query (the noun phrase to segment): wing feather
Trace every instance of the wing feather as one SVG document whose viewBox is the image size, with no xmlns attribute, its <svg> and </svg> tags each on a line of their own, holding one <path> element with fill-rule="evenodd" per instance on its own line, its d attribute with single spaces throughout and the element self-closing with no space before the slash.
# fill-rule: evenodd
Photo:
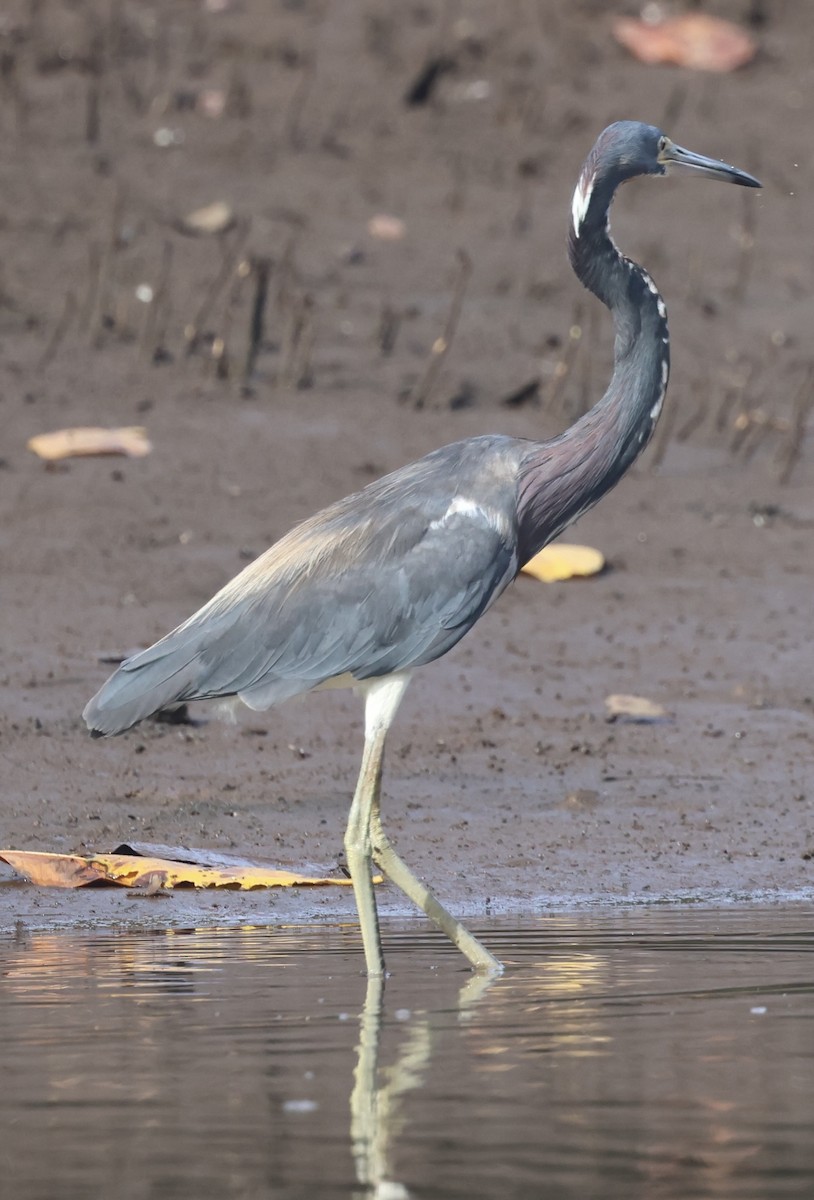
<svg viewBox="0 0 814 1200">
<path fill-rule="evenodd" d="M 369 500 L 363 506 L 352 496 L 297 527 L 228 584 L 209 603 L 155 645 L 125 661 L 90 702 L 83 714 L 90 727 L 101 734 L 117 733 L 169 703 L 237 694 L 252 708 L 262 708 L 346 674 L 361 680 L 426 664 L 452 648 L 517 573 L 514 531 L 495 519 L 495 512 L 473 505 L 455 508 L 455 479 L 427 494 L 426 483 L 412 466 L 403 472 L 396 505 L 388 502 L 395 477 L 388 477 L 361 494 Z"/>
</svg>

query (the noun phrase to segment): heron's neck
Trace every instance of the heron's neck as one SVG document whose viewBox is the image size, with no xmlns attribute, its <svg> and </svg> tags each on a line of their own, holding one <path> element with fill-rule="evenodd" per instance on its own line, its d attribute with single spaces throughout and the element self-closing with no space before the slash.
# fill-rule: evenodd
<svg viewBox="0 0 814 1200">
<path fill-rule="evenodd" d="M 614 369 L 609 387 L 596 405 L 558 438 L 533 446 L 521 470 L 518 505 L 521 563 L 527 560 L 615 485 L 648 443 L 661 410 L 669 373 L 669 343 L 665 305 L 648 273 L 620 254 L 609 235 L 607 218 L 613 191 L 591 182 L 584 173 L 575 193 L 569 244 L 569 259 L 580 281 L 610 309 L 615 324 Z"/>
</svg>

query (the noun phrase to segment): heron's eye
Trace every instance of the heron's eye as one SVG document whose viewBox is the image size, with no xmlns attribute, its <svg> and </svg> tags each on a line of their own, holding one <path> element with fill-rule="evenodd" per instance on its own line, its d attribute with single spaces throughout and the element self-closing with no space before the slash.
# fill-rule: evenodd
<svg viewBox="0 0 814 1200">
<path fill-rule="evenodd" d="M 659 154 L 663 153 L 666 149 L 668 144 L 668 140 L 666 136 L 662 135 L 659 139 L 658 144 L 658 150 Z"/>
</svg>

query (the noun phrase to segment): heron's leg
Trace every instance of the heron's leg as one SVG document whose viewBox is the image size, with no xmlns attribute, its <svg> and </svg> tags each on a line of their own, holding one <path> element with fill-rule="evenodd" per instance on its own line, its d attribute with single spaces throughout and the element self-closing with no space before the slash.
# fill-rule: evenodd
<svg viewBox="0 0 814 1200">
<path fill-rule="evenodd" d="M 370 833 L 370 824 L 373 799 L 380 785 L 385 734 L 386 730 L 366 737 L 361 768 L 349 815 L 345 836 L 345 850 L 359 916 L 368 976 L 380 976 L 384 974 L 384 963 L 378 918 L 371 874 L 372 847 Z"/>
<path fill-rule="evenodd" d="M 365 684 L 365 742 L 361 768 L 349 815 L 345 838 L 345 850 L 359 915 L 368 975 L 375 976 L 385 974 L 378 917 L 371 875 L 372 845 L 370 827 L 373 806 L 378 803 L 381 780 L 385 738 L 410 678 L 409 672 L 391 674 Z"/>
<path fill-rule="evenodd" d="M 377 912 L 370 871 L 371 857 L 381 869 L 447 936 L 477 970 L 497 973 L 502 971 L 502 965 L 464 926 L 445 909 L 431 891 L 418 879 L 397 854 L 384 831 L 381 820 L 380 797 L 385 737 L 409 681 L 409 674 L 403 673 L 385 677 L 367 685 L 365 717 L 366 735 L 362 766 L 346 832 L 346 855 L 356 895 L 369 974 L 375 975 L 384 972 Z"/>
<path fill-rule="evenodd" d="M 466 957 L 476 970 L 494 973 L 502 972 L 502 965 L 440 902 L 422 881 L 418 879 L 396 852 L 382 826 L 378 788 L 374 797 L 371 819 L 372 851 L 373 859 L 385 874 L 437 925 Z"/>
</svg>

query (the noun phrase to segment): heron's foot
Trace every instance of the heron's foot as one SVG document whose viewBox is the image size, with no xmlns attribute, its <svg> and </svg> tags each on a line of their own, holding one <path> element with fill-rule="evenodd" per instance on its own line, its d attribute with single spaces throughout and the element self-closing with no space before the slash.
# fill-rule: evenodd
<svg viewBox="0 0 814 1200">
<path fill-rule="evenodd" d="M 474 973 L 487 979 L 499 977 L 505 970 L 504 966 L 461 922 L 455 921 L 461 939 L 452 938 L 457 948 L 461 950 L 470 962 Z"/>
</svg>

